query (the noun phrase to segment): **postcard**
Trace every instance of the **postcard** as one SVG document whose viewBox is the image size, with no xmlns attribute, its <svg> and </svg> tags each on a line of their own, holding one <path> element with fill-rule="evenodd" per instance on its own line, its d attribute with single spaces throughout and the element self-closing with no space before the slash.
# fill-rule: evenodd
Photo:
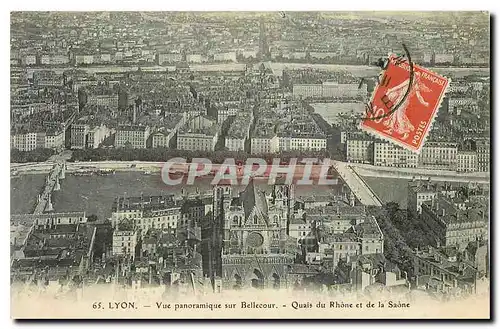
<svg viewBox="0 0 500 329">
<path fill-rule="evenodd" d="M 490 319 L 490 14 L 483 12 L 99 12 L 11 12 L 10 77 L 10 268 L 11 318 L 18 319 Z"/>
</svg>

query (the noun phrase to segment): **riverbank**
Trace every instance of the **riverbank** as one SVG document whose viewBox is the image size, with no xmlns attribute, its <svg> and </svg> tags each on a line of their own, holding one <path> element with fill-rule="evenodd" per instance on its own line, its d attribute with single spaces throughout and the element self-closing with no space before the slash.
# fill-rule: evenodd
<svg viewBox="0 0 500 329">
<path fill-rule="evenodd" d="M 402 168 L 375 166 L 371 165 L 335 161 L 349 166 L 359 175 L 363 177 L 379 177 L 409 179 L 426 179 L 430 178 L 439 181 L 475 182 L 485 184 L 490 184 L 490 172 L 460 173 L 454 171 L 434 170 L 415 168 Z M 66 162 L 68 173 L 84 170 L 102 170 L 131 171 L 159 173 L 166 162 L 121 161 L 102 161 L 100 162 Z M 11 172 L 15 171 L 17 175 L 29 174 L 48 173 L 55 163 L 45 162 L 43 163 L 33 163 L 11 164 Z M 180 171 L 187 172 L 188 164 L 179 164 L 171 167 L 171 171 Z M 219 165 L 213 164 L 213 170 L 217 169 Z"/>
<path fill-rule="evenodd" d="M 269 65 L 274 75 L 281 76 L 284 69 L 310 69 L 330 71 L 347 71 L 358 77 L 372 76 L 376 75 L 380 72 L 380 68 L 376 66 L 360 65 L 326 64 L 292 63 L 270 62 L 265 62 Z M 121 73 L 138 71 L 139 67 L 143 72 L 176 72 L 176 65 L 161 66 L 157 65 L 144 66 L 132 65 L 128 66 L 118 65 L 108 65 L 106 66 L 97 66 L 77 67 L 73 66 L 59 67 L 35 67 L 26 69 L 28 76 L 32 78 L 33 72 L 46 70 L 49 69 L 59 74 L 69 70 L 81 70 L 91 74 L 98 73 Z M 205 72 L 243 72 L 246 68 L 246 63 L 214 63 L 212 64 L 192 64 L 189 66 L 192 71 Z M 490 68 L 433 67 L 426 67 L 437 73 L 459 77 L 473 74 L 483 76 L 490 76 Z M 262 62 L 252 64 L 255 71 L 258 70 Z"/>
<path fill-rule="evenodd" d="M 365 177 L 382 177 L 387 178 L 414 179 L 421 179 L 426 180 L 430 178 L 432 180 L 438 181 L 471 182 L 483 184 L 490 184 L 490 173 L 488 172 L 460 173 L 455 171 L 435 170 L 412 168 L 403 168 L 385 167 L 362 164 L 348 164 L 358 175 Z"/>
</svg>

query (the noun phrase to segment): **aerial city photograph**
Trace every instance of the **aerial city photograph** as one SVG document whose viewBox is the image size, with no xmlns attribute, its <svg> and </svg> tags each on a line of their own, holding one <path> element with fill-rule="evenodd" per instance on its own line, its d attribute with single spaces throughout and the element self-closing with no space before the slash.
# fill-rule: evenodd
<svg viewBox="0 0 500 329">
<path fill-rule="evenodd" d="M 18 318 L 89 316 L 174 317 L 175 312 L 196 317 L 211 311 L 212 317 L 339 317 L 341 309 L 361 307 L 355 301 L 374 303 L 372 312 L 396 317 L 417 308 L 469 300 L 469 308 L 442 311 L 445 317 L 487 317 L 490 302 L 490 14 L 483 12 L 122 12 L 10 12 L 10 269 L 11 317 Z M 317 300 L 302 298 L 273 300 L 273 296 L 319 296 Z"/>
</svg>

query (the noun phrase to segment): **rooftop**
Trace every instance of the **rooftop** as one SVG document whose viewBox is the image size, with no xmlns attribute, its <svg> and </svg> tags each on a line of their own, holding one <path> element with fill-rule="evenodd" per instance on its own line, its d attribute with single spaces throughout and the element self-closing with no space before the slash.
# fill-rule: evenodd
<svg viewBox="0 0 500 329">
<path fill-rule="evenodd" d="M 120 211 L 141 210 L 157 210 L 175 208 L 180 208 L 181 204 L 178 204 L 173 194 L 168 195 L 153 196 L 117 197 L 113 203 L 112 210 L 114 212 Z"/>
</svg>

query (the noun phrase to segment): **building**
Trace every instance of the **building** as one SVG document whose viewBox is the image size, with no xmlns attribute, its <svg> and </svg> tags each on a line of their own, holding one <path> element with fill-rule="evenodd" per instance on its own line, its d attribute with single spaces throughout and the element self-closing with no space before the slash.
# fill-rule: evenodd
<svg viewBox="0 0 500 329">
<path fill-rule="evenodd" d="M 290 53 L 289 58 L 294 59 L 305 59 L 307 57 L 307 53 L 302 51 L 303 52 L 296 51 L 298 52 L 294 52 Z"/>
<path fill-rule="evenodd" d="M 166 148 L 171 147 L 172 143 L 175 139 L 175 131 L 173 130 L 169 131 L 165 129 L 163 129 L 151 134 L 152 149 L 153 148 L 159 148 L 157 147 Z"/>
<path fill-rule="evenodd" d="M 206 62 L 206 57 L 200 54 L 186 54 L 186 62 L 191 63 L 199 63 Z"/>
<path fill-rule="evenodd" d="M 490 170 L 490 141 L 486 139 L 482 139 L 484 140 L 478 140 L 476 141 L 477 163 L 477 167 L 478 171 L 483 172 L 489 172 Z"/>
<path fill-rule="evenodd" d="M 292 90 L 293 97 L 298 98 L 305 98 L 303 99 L 312 98 L 322 98 L 323 94 L 323 85 L 317 84 L 294 84 Z"/>
<path fill-rule="evenodd" d="M 216 121 L 201 115 L 190 119 L 179 131 L 177 134 L 177 148 L 182 150 L 201 151 L 214 151 L 219 136 L 220 128 Z"/>
<path fill-rule="evenodd" d="M 65 133 L 63 129 L 55 128 L 48 128 L 45 130 L 28 132 L 16 133 L 12 133 L 10 137 L 10 141 L 11 149 L 16 149 L 20 151 L 32 151 L 39 148 L 59 149 L 64 147 L 65 143 Z"/>
<path fill-rule="evenodd" d="M 82 118 L 71 125 L 70 132 L 70 141 L 72 149 L 84 149 L 88 148 L 93 149 L 97 148 L 101 145 L 103 141 L 111 135 L 112 132 L 113 131 L 103 124 L 97 124 L 95 121 L 87 120 L 87 118 Z"/>
<path fill-rule="evenodd" d="M 457 156 L 457 171 L 460 172 L 477 172 L 478 170 L 478 153 L 477 153 L 473 151 L 458 151 Z M 484 157 L 483 160 L 484 161 Z"/>
<path fill-rule="evenodd" d="M 37 61 L 37 56 L 35 55 L 25 55 L 25 56 L 21 58 L 21 64 L 26 65 L 24 66 L 29 66 L 36 65 Z"/>
<path fill-rule="evenodd" d="M 225 107 L 216 107 L 217 115 L 217 121 L 220 125 L 221 124 L 231 116 L 234 116 L 241 110 L 237 108 L 231 108 L 227 106 L 223 106 Z"/>
<path fill-rule="evenodd" d="M 143 125 L 121 125 L 116 129 L 115 142 L 115 148 L 123 148 L 125 147 L 130 148 L 147 148 L 148 144 L 148 140 L 150 135 L 150 127 Z"/>
<path fill-rule="evenodd" d="M 250 287 L 259 288 L 276 288 L 286 287 L 287 277 L 287 267 L 294 262 L 296 242 L 287 235 L 287 223 L 293 211 L 294 197 L 294 187 L 286 185 L 275 185 L 269 194 L 259 190 L 252 180 L 247 186 L 245 190 L 238 195 L 233 196 L 231 186 L 215 186 L 214 191 L 214 209 L 221 209 L 214 212 L 214 219 L 216 223 L 219 219 L 223 225 L 213 224 L 206 229 L 215 233 L 219 231 L 222 237 L 221 243 L 214 241 L 215 245 L 210 249 L 213 253 L 206 266 L 206 273 L 210 275 L 216 274 L 221 276 L 223 286 L 235 289 L 242 289 Z"/>
<path fill-rule="evenodd" d="M 246 50 L 242 50 L 240 53 L 241 56 L 246 59 L 251 58 L 257 58 L 258 50 L 254 49 L 248 49 Z"/>
<path fill-rule="evenodd" d="M 112 55 L 108 53 L 101 53 L 100 55 L 99 62 L 102 63 L 111 63 L 113 60 L 114 59 Z"/>
<path fill-rule="evenodd" d="M 334 201 L 336 201 L 335 196 L 329 195 L 316 195 L 312 194 L 310 195 L 306 195 L 298 197 L 296 201 L 296 205 L 301 209 L 305 210 L 317 208 L 323 208 L 329 205 Z"/>
<path fill-rule="evenodd" d="M 302 133 L 295 133 L 290 135 L 279 135 L 279 150 L 282 151 L 300 150 L 307 151 L 313 150 L 314 151 L 320 151 L 326 149 L 327 141 L 326 135 L 320 133 L 316 134 Z"/>
<path fill-rule="evenodd" d="M 275 153 L 280 150 L 280 139 L 277 134 L 276 130 L 277 120 L 272 118 L 260 118 L 255 124 L 255 126 L 251 135 L 251 154 L 258 154 Z"/>
<path fill-rule="evenodd" d="M 59 225 L 64 225 L 83 224 L 87 222 L 87 218 L 85 212 L 51 212 L 53 213 L 35 214 L 15 214 L 11 215 L 11 222 L 19 222 L 21 221 L 27 223 L 27 225 L 33 226 L 40 229 L 47 229 L 52 228 Z"/>
<path fill-rule="evenodd" d="M 87 136 L 90 129 L 89 125 L 85 123 L 80 123 L 76 122 L 71 125 L 70 134 L 70 144 L 72 149 L 85 149 L 87 144 Z"/>
<path fill-rule="evenodd" d="M 123 221 L 128 222 L 134 231 L 138 231 L 140 235 L 145 235 L 149 230 L 171 228 L 176 229 L 177 225 L 181 218 L 181 211 L 182 203 L 171 195 L 163 196 L 151 196 L 129 197 L 117 197 L 113 205 L 110 220 L 113 228 L 117 228 Z"/>
<path fill-rule="evenodd" d="M 488 218 L 487 207 L 482 205 L 474 204 L 467 200 L 463 200 L 456 198 L 450 198 L 442 195 L 438 195 L 429 201 L 423 202 L 421 206 L 422 211 L 420 217 L 439 239 L 436 243 L 437 246 L 461 246 L 466 245 L 472 241 L 487 239 L 488 230 L 487 225 Z"/>
<path fill-rule="evenodd" d="M 111 225 L 115 228 L 123 224 L 136 231 L 142 237 L 156 230 L 164 231 L 168 230 L 176 234 L 180 234 L 194 227 L 198 227 L 206 217 L 211 213 L 213 204 L 212 194 L 199 194 L 183 195 L 177 198 L 172 195 L 152 196 L 122 197 L 118 197 L 114 202 L 110 219 Z"/>
<path fill-rule="evenodd" d="M 106 126 L 106 125 L 102 124 L 100 125 L 96 125 L 93 127 L 89 127 L 89 128 L 87 132 L 86 143 L 86 148 L 94 149 L 98 148 L 101 145 L 104 140 L 110 136 L 112 131 Z"/>
<path fill-rule="evenodd" d="M 421 152 L 418 157 L 418 168 L 424 168 L 440 170 L 449 170 L 453 171 L 457 169 L 457 157 L 458 147 L 457 143 L 441 142 L 431 142 L 429 141 L 423 146 Z"/>
<path fill-rule="evenodd" d="M 182 54 L 178 53 L 164 53 L 162 54 L 158 54 L 158 64 L 161 65 L 175 63 L 181 62 L 183 57 Z"/>
<path fill-rule="evenodd" d="M 55 149 L 60 149 L 64 148 L 65 144 L 65 132 L 62 128 L 61 130 L 55 129 L 50 129 L 46 131 L 45 136 L 45 143 L 44 148 Z"/>
<path fill-rule="evenodd" d="M 226 52 L 222 53 L 218 53 L 214 54 L 214 61 L 219 62 L 227 62 L 225 61 L 237 62 L 236 56 L 236 52 Z"/>
<path fill-rule="evenodd" d="M 379 254 L 383 254 L 384 248 L 384 236 L 375 218 L 371 216 L 367 216 L 364 207 L 359 212 L 357 208 L 354 212 L 346 206 L 339 208 L 337 214 L 331 213 L 328 215 L 322 214 L 318 214 L 314 216 L 315 221 L 319 227 L 317 260 L 328 262 L 332 272 L 337 266 L 340 261 L 348 261 L 353 256 L 360 255 Z M 346 215 L 342 214 L 342 210 L 346 211 Z"/>
<path fill-rule="evenodd" d="M 454 61 L 454 55 L 452 54 L 440 53 L 438 53 L 434 55 L 434 63 L 437 64 L 452 64 Z"/>
<path fill-rule="evenodd" d="M 230 135 L 232 136 L 226 136 L 225 139 L 225 147 L 226 147 L 228 151 L 245 151 L 245 146 L 248 136 L 246 139 L 245 137 L 241 138 L 234 134 Z"/>
<path fill-rule="evenodd" d="M 438 194 L 438 189 L 436 184 L 432 184 L 428 181 L 421 181 L 412 181 L 408 183 L 408 198 L 407 204 L 408 210 L 414 214 L 421 214 L 422 210 L 421 205 L 422 207 L 423 202 L 429 201 L 435 198 Z"/>
<path fill-rule="evenodd" d="M 352 227 L 365 221 L 367 214 L 364 206 L 347 206 L 342 202 L 334 203 L 334 204 L 307 210 L 306 215 L 307 221 L 315 222 L 316 227 L 320 228 L 322 234 L 329 235 L 342 234 L 348 231 Z"/>
<path fill-rule="evenodd" d="M 294 84 L 292 90 L 293 97 L 298 98 L 323 98 L 344 100 L 351 99 L 364 99 L 367 95 L 367 86 L 363 84 L 360 88 L 358 84 L 343 84 L 331 82 L 324 82 L 321 84 Z"/>
<path fill-rule="evenodd" d="M 198 193 L 183 196 L 183 201 L 181 209 L 181 218 L 177 225 L 177 226 L 181 232 L 187 230 L 193 229 L 195 227 L 201 227 L 203 221 L 207 219 L 207 216 L 211 216 L 213 209 L 213 194 L 202 194 Z"/>
<path fill-rule="evenodd" d="M 373 160 L 374 165 L 379 166 L 400 167 L 409 168 L 413 168 L 417 167 L 418 162 L 418 158 L 417 154 L 403 148 L 387 142 L 378 142 L 378 141 L 374 143 Z"/>
<path fill-rule="evenodd" d="M 87 98 L 87 105 L 90 106 L 94 105 L 97 106 L 106 106 L 113 109 L 118 107 L 119 94 L 102 94 L 102 95 L 90 93 Z"/>
<path fill-rule="evenodd" d="M 159 127 L 157 131 L 151 134 L 151 143 L 153 148 L 161 147 L 164 148 L 168 148 L 175 147 L 177 140 L 176 135 L 179 130 L 184 126 L 190 115 L 187 113 L 177 114 L 179 113 L 165 113 L 164 120 L 164 126 Z"/>
<path fill-rule="evenodd" d="M 360 87 L 358 83 L 349 84 L 345 84 L 329 82 L 324 82 L 322 85 L 322 98 L 347 99 L 358 99 L 363 98 L 367 96 L 367 85 L 363 83 Z"/>
<path fill-rule="evenodd" d="M 236 114 L 236 115 L 229 128 L 226 134 L 225 141 L 225 147 L 230 151 L 246 151 L 247 149 L 246 145 L 249 141 L 250 137 L 250 130 L 253 120 L 253 116 L 251 112 L 241 111 Z"/>
<path fill-rule="evenodd" d="M 74 57 L 75 64 L 78 66 L 79 65 L 89 65 L 94 63 L 94 55 L 90 54 L 76 54 Z"/>
<path fill-rule="evenodd" d="M 31 151 L 37 148 L 37 133 L 33 132 L 31 133 L 11 134 L 10 139 L 11 149 L 16 149 L 20 151 Z"/>
<path fill-rule="evenodd" d="M 352 286 L 352 290 L 355 291 L 371 292 L 372 290 L 379 291 L 381 286 L 383 286 L 384 290 L 401 292 L 405 292 L 409 291 L 410 286 L 407 273 L 400 270 L 398 266 L 388 261 L 383 254 L 367 254 L 363 255 L 356 255 L 349 258 L 344 270 L 348 275 L 349 282 Z"/>
<path fill-rule="evenodd" d="M 44 54 L 40 56 L 40 64 L 43 65 L 61 65 L 68 64 L 69 62 L 69 56 L 66 54 Z"/>
<path fill-rule="evenodd" d="M 373 150 L 374 140 L 369 137 L 365 137 L 357 136 L 359 137 L 348 138 L 346 141 L 346 158 L 347 162 L 366 163 L 373 163 L 374 159 L 373 158 Z"/>
<path fill-rule="evenodd" d="M 18 215 L 11 217 L 11 224 L 22 224 L 28 230 L 23 230 L 23 234 L 17 236 L 19 241 L 14 241 L 14 251 L 11 255 L 11 277 L 15 280 L 29 281 L 42 285 L 53 284 L 57 286 L 58 281 L 71 279 L 76 275 L 80 275 L 88 270 L 93 262 L 96 227 L 87 224 L 84 213 L 74 212 L 76 213 L 61 213 Z"/>
<path fill-rule="evenodd" d="M 300 244 L 300 240 L 305 237 L 310 235 L 312 232 L 312 222 L 306 219 L 298 218 L 294 218 L 296 219 L 292 219 L 289 223 L 289 228 L 288 233 L 290 237 L 297 239 L 297 243 Z"/>
<path fill-rule="evenodd" d="M 33 72 L 33 86 L 38 88 L 51 87 L 63 87 L 65 82 L 63 74 L 57 73 L 51 70 L 45 70 Z M 48 105 L 44 104 L 46 108 L 46 106 Z"/>
<path fill-rule="evenodd" d="M 466 98 L 462 97 L 458 98 L 459 97 L 454 97 L 449 99 L 448 106 L 448 111 L 455 114 L 460 115 L 461 111 L 465 110 L 469 110 L 471 112 L 475 112 L 475 107 L 476 109 L 478 105 L 476 100 L 470 97 Z"/>
<path fill-rule="evenodd" d="M 158 248 L 159 240 L 161 235 L 161 231 L 159 230 L 154 230 L 156 231 L 151 231 L 149 232 L 142 238 L 141 243 L 141 249 L 140 253 L 141 257 L 156 257 Z"/>
<path fill-rule="evenodd" d="M 137 231 L 129 230 L 115 230 L 113 233 L 112 248 L 112 252 L 113 256 L 122 256 L 129 257 L 133 260 L 135 260 L 136 254 L 136 249 L 138 245 L 139 240 L 138 236 Z"/>
<path fill-rule="evenodd" d="M 481 274 L 474 265 L 476 264 L 461 260 L 460 254 L 456 248 L 435 248 L 429 245 L 427 249 L 421 250 L 415 250 L 413 261 L 413 272 L 416 277 L 415 288 L 439 294 L 461 295 L 473 293 L 475 292 L 477 281 Z"/>
<path fill-rule="evenodd" d="M 262 131 L 258 132 L 256 128 L 251 139 L 251 154 L 257 155 L 258 154 L 275 153 L 279 151 L 279 137 L 274 133 L 266 133 Z"/>
</svg>

